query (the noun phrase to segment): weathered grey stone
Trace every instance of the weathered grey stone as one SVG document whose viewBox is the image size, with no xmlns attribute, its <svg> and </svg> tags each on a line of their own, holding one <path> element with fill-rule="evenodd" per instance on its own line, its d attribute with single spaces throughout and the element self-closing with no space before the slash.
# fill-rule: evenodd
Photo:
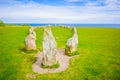
<svg viewBox="0 0 120 80">
<path fill-rule="evenodd" d="M 54 37 L 53 36 L 52 32 L 50 27 L 44 27 L 44 31 L 43 42 L 43 65 L 47 66 L 51 66 L 55 64 L 56 64 L 57 60 L 56 58 L 57 50 L 57 45 Z"/>
<path fill-rule="evenodd" d="M 36 34 L 34 30 L 34 28 L 30 28 L 29 31 L 29 35 L 26 37 L 25 42 L 27 51 L 28 50 L 36 50 L 36 43 L 35 42 L 36 38 Z"/>
<path fill-rule="evenodd" d="M 78 41 L 78 36 L 76 28 L 74 26 L 73 31 L 73 36 L 72 37 L 68 39 L 65 50 L 65 53 L 69 55 L 70 54 L 73 52 L 77 51 Z"/>
</svg>

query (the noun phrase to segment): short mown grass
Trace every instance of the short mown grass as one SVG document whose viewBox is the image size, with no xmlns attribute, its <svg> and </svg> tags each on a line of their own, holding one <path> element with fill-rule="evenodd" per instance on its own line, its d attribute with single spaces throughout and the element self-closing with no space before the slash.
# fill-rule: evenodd
<svg viewBox="0 0 120 80">
<path fill-rule="evenodd" d="M 25 38 L 28 34 L 29 28 L 31 27 L 24 26 L 18 27 L 20 26 L 10 26 L 12 27 L 6 26 L 8 27 L 0 27 L 0 80 L 120 80 L 120 28 L 77 28 L 79 38 L 78 51 L 80 55 L 70 59 L 70 65 L 68 69 L 62 72 L 58 73 L 50 74 L 51 73 L 45 74 L 38 74 L 33 72 L 32 69 L 32 64 L 36 61 L 36 57 L 37 52 L 29 53 L 25 52 L 20 49 L 23 49 L 25 46 L 25 41 L 24 43 Z M 65 48 L 67 40 L 72 36 L 72 29 L 70 28 L 52 27 L 52 31 L 55 38 L 56 39 L 58 48 Z M 36 39 L 37 49 L 38 49 L 42 51 L 42 45 L 43 33 L 43 29 L 41 28 L 37 28 L 35 29 L 37 36 L 37 41 Z M 36 75 L 36 78 L 30 78 L 26 76 L 28 74 L 32 74 Z"/>
</svg>

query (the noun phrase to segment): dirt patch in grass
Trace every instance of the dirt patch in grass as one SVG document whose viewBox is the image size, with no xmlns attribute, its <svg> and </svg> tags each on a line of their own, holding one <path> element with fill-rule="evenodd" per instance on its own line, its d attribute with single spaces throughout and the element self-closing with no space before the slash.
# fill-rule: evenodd
<svg viewBox="0 0 120 80">
<path fill-rule="evenodd" d="M 40 67 L 43 65 L 41 65 L 43 57 L 43 53 L 41 52 L 39 52 L 38 56 L 37 54 L 38 60 L 37 58 L 36 64 L 35 62 L 32 66 L 33 71 L 39 73 L 39 74 L 50 73 L 56 73 L 61 72 L 65 70 L 69 67 L 69 59 L 72 57 L 70 57 L 66 55 L 65 56 L 65 51 L 62 49 L 58 49 L 57 53 L 58 51 L 57 56 L 57 58 L 60 65 L 58 68 L 44 68 Z"/>
</svg>

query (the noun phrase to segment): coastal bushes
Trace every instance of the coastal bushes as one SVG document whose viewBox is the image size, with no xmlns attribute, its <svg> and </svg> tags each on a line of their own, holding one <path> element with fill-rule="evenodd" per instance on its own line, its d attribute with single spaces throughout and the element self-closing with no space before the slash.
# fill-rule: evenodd
<svg viewBox="0 0 120 80">
<path fill-rule="evenodd" d="M 5 24 L 1 19 L 0 21 L 0 27 L 4 27 L 5 25 Z"/>
</svg>

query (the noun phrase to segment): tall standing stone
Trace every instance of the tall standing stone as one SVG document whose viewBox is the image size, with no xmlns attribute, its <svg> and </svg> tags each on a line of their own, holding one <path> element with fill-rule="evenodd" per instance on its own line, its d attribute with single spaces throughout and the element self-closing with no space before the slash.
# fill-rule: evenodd
<svg viewBox="0 0 120 80">
<path fill-rule="evenodd" d="M 55 39 L 53 35 L 50 27 L 44 27 L 44 31 L 43 40 L 43 65 L 47 66 L 51 66 L 55 64 L 56 64 L 57 60 L 56 58 L 57 50 L 57 45 Z"/>
<path fill-rule="evenodd" d="M 78 41 L 78 36 L 76 28 L 74 26 L 73 31 L 73 35 L 69 40 L 68 38 L 67 44 L 65 50 L 65 54 L 70 55 L 72 53 L 77 51 Z"/>
<path fill-rule="evenodd" d="M 36 43 L 35 42 L 36 38 L 36 34 L 34 30 L 34 28 L 30 28 L 29 31 L 29 35 L 26 37 L 25 42 L 27 51 L 28 50 L 36 50 Z"/>
</svg>

